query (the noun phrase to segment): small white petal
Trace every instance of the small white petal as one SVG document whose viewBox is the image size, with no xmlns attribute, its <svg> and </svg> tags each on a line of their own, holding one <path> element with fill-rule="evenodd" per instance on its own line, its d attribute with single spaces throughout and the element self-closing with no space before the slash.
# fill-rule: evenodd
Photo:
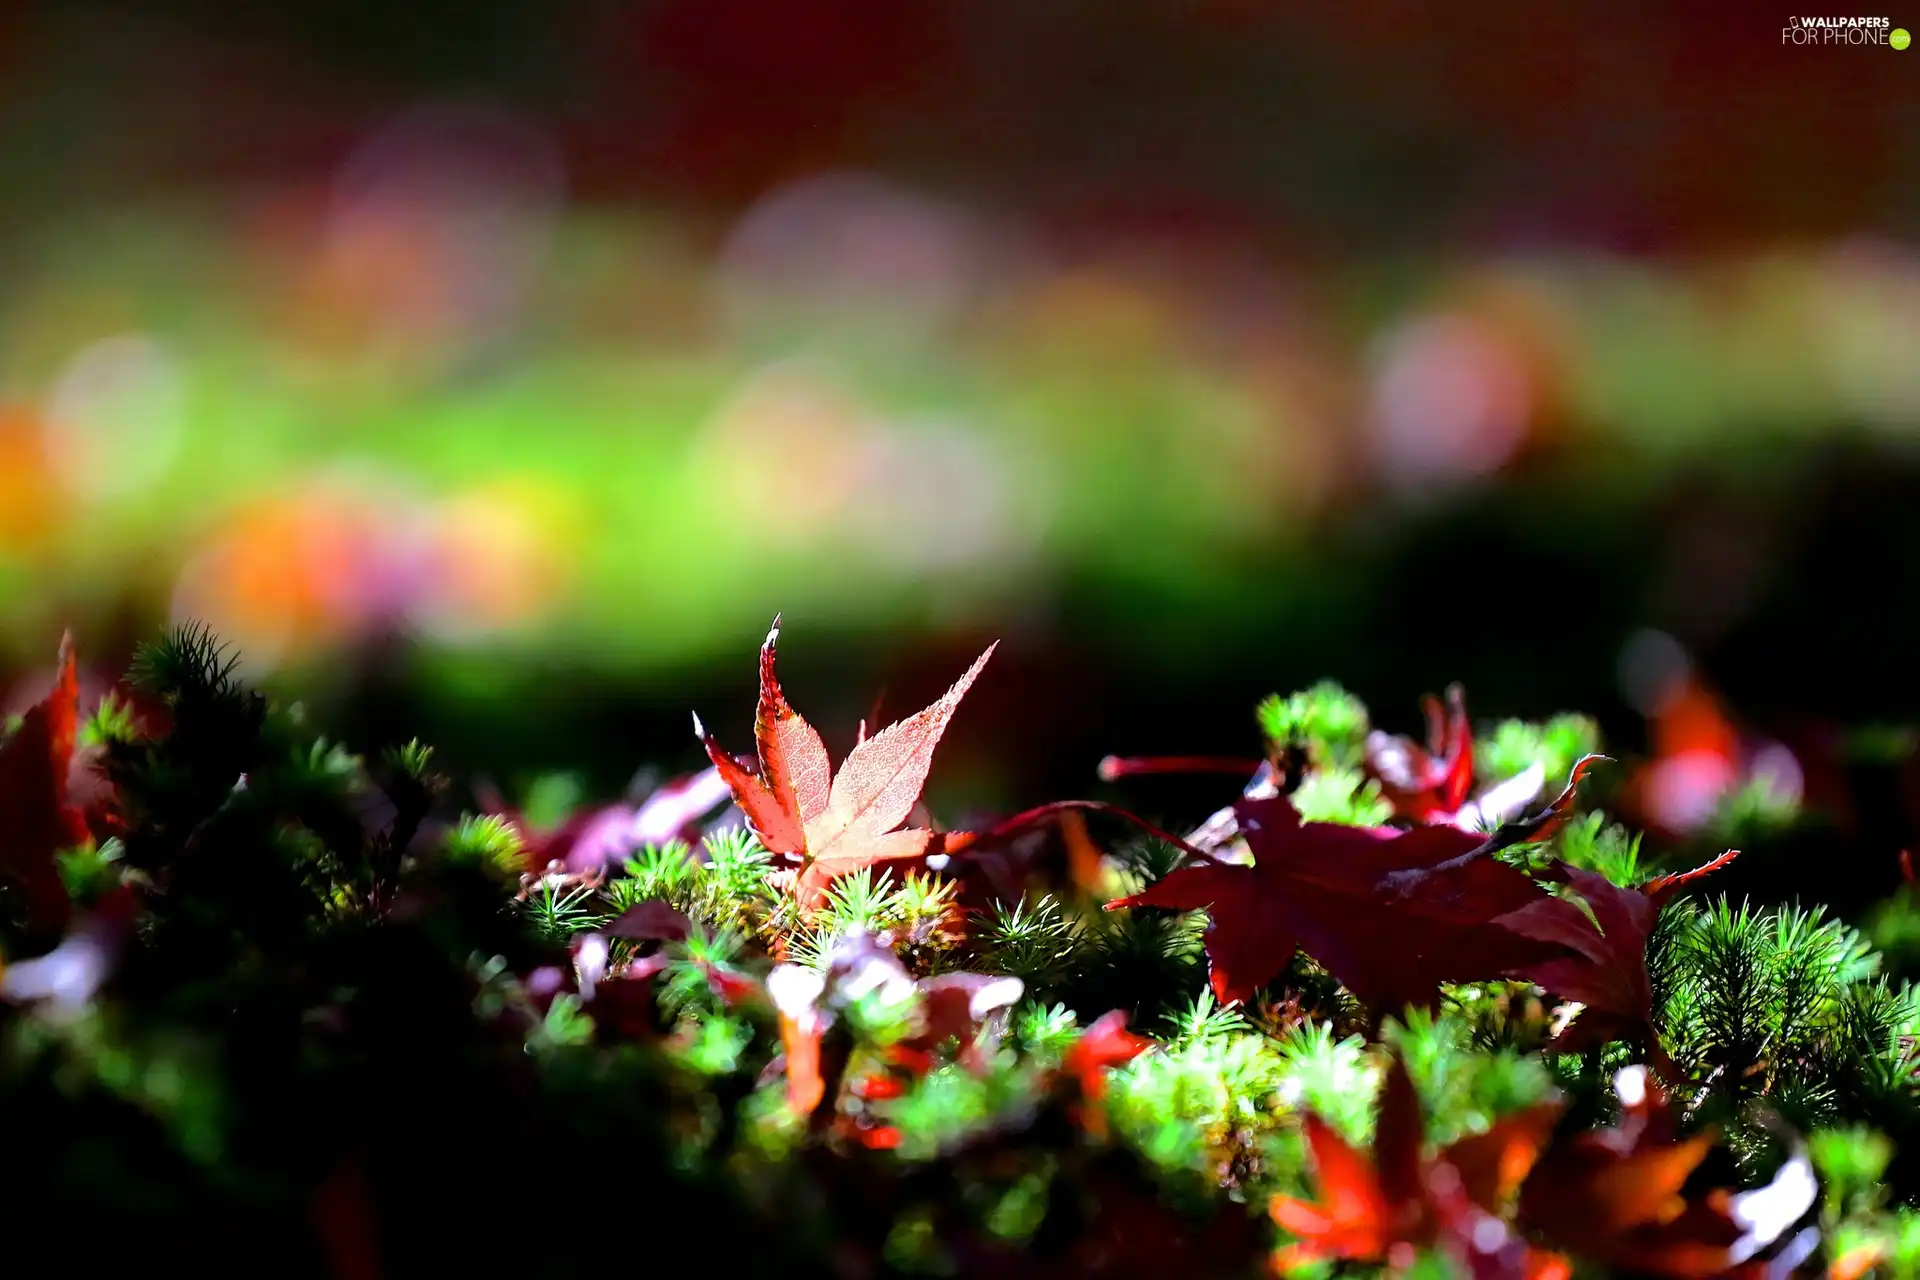
<svg viewBox="0 0 1920 1280">
<path fill-rule="evenodd" d="M 1021 979 L 1011 976 L 1005 976 L 983 985 L 973 992 L 969 1005 L 969 1013 L 974 1020 L 979 1021 L 998 1009 L 1011 1006 L 1019 1000 L 1024 990 L 1024 985 Z"/>
<path fill-rule="evenodd" d="M 773 968 L 766 981 L 766 988 L 769 996 L 778 1010 L 789 1017 L 797 1019 L 811 1011 L 825 991 L 825 979 L 820 973 L 797 964 L 783 964 Z"/>
<path fill-rule="evenodd" d="M 1796 1154 L 1782 1165 L 1768 1185 L 1735 1194 L 1729 1210 L 1730 1216 L 1747 1234 L 1735 1247 L 1732 1260 L 1737 1263 L 1776 1240 L 1811 1209 L 1819 1193 L 1819 1185 L 1810 1162 L 1804 1154 Z"/>
</svg>

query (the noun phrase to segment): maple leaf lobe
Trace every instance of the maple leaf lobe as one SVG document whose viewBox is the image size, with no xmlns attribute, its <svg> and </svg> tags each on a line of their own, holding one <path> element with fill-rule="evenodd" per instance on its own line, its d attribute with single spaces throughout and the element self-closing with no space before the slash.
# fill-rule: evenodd
<svg viewBox="0 0 1920 1280">
<path fill-rule="evenodd" d="M 891 831 L 907 818 L 924 786 L 934 751 L 957 707 L 997 648 L 995 641 L 939 699 L 921 711 L 863 740 L 849 755 L 833 778 L 827 812 L 822 818 L 822 834 L 828 843 L 850 835 L 873 837 Z"/>
<path fill-rule="evenodd" d="M 766 787 L 786 808 L 790 797 L 791 811 L 802 825 L 817 818 L 827 806 L 831 776 L 831 764 L 819 734 L 788 703 L 779 682 L 775 666 L 780 620 L 777 615 L 762 646 L 760 657 L 760 694 L 755 717 L 755 734 Z"/>
<path fill-rule="evenodd" d="M 740 760 L 722 747 L 695 713 L 693 717 L 696 736 L 702 744 L 711 763 L 725 782 L 756 836 L 769 851 L 779 854 L 799 855 L 805 852 L 804 831 L 794 814 L 781 803 L 756 772 L 742 765 Z"/>
</svg>

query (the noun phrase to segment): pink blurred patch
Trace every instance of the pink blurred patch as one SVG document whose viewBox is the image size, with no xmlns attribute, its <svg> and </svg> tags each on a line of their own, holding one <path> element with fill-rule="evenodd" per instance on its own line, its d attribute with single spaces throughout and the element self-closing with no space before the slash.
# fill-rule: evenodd
<svg viewBox="0 0 1920 1280">
<path fill-rule="evenodd" d="M 628 806 L 614 805 L 589 813 L 577 827 L 572 821 L 557 836 L 553 846 L 555 856 L 561 860 L 569 874 L 579 875 L 598 870 L 630 855 L 636 846 L 632 833 L 635 811 Z M 570 842 L 566 842 L 570 827 Z"/>
<path fill-rule="evenodd" d="M 661 843 L 671 838 L 691 839 L 689 832 L 701 819 L 730 797 L 729 788 L 716 769 L 710 767 L 698 773 L 670 781 L 655 791 L 638 810 L 632 820 L 632 836 L 639 843 Z"/>
<path fill-rule="evenodd" d="M 1379 465 L 1384 478 L 1397 489 L 1418 489 L 1439 486 L 1491 473 L 1506 463 L 1524 442 L 1534 411 L 1534 389 L 1524 360 L 1505 337 L 1476 318 L 1460 314 L 1441 313 L 1413 317 L 1383 336 L 1379 346 L 1372 410 Z"/>
<path fill-rule="evenodd" d="M 1660 759 L 1649 768 L 1645 783 L 1646 804 L 1650 814 L 1659 824 L 1675 831 L 1690 831 L 1698 828 L 1710 818 L 1719 802 L 1737 783 L 1737 770 L 1725 756 L 1714 750 L 1689 750 Z"/>
<path fill-rule="evenodd" d="M 729 790 L 714 768 L 676 779 L 655 790 L 640 807 L 616 804 L 579 814 L 552 836 L 542 851 L 544 859 L 561 859 L 568 874 L 584 875 L 625 859 L 643 846 L 680 838 L 690 845 L 699 841 L 699 822 L 729 797 Z"/>
</svg>

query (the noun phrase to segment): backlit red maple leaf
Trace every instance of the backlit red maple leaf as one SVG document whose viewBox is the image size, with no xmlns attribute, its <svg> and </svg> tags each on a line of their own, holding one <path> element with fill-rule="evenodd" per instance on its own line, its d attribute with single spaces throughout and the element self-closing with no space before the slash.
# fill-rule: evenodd
<svg viewBox="0 0 1920 1280">
<path fill-rule="evenodd" d="M 802 862 L 792 887 L 802 907 L 814 908 L 824 901 L 826 887 L 838 877 L 879 862 L 918 857 L 934 851 L 935 833 L 925 828 L 902 828 L 924 785 L 934 751 L 955 710 L 997 646 L 990 646 L 942 697 L 922 711 L 862 740 L 834 772 L 819 734 L 786 701 L 775 671 L 775 652 L 779 629 L 777 617 L 760 651 L 760 695 L 755 721 L 758 768 L 748 768 L 722 748 L 695 716 L 696 732 L 757 836 L 770 851 Z"/>
</svg>

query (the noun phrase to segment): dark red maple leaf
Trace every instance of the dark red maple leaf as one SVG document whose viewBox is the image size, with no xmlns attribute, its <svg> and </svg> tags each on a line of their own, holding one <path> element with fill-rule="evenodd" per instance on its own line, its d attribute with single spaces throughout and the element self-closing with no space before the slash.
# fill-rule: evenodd
<svg viewBox="0 0 1920 1280">
<path fill-rule="evenodd" d="M 1245 1000 L 1283 969 L 1297 950 L 1305 950 L 1359 998 L 1378 1009 L 1432 1000 L 1442 982 L 1488 979 L 1559 950 L 1494 926 L 1493 920 L 1546 897 L 1544 890 L 1515 868 L 1485 855 L 1493 840 L 1443 825 L 1404 830 L 1303 822 L 1286 796 L 1240 801 L 1235 807 L 1236 822 L 1253 853 L 1253 865 L 1217 863 L 1184 866 L 1138 894 L 1107 903 L 1108 909 L 1147 906 L 1211 910 L 1206 945 L 1215 996 L 1226 1004 Z"/>
<path fill-rule="evenodd" d="M 666 1029 L 652 979 L 667 967 L 670 957 L 658 952 L 633 963 L 620 973 L 597 983 L 585 1007 L 593 1020 L 596 1037 L 603 1043 L 655 1039 Z"/>
<path fill-rule="evenodd" d="M 787 703 L 775 672 L 775 651 L 780 627 L 778 617 L 761 648 L 759 700 L 755 723 L 759 768 L 751 770 L 723 749 L 695 717 L 695 731 L 757 836 L 770 851 L 801 860 L 792 888 L 803 907 L 818 907 L 833 879 L 879 862 L 918 857 L 934 851 L 935 832 L 919 827 L 899 829 L 915 806 L 929 771 L 932 755 L 955 710 L 997 646 L 990 646 L 941 698 L 918 713 L 860 741 L 835 774 L 818 733 Z"/>
<path fill-rule="evenodd" d="M 378 1280 L 383 1275 L 375 1201 L 359 1151 L 344 1155 L 312 1191 L 307 1206 L 308 1217 L 315 1230 L 317 1250 L 327 1263 L 328 1274 L 335 1280 Z"/>
<path fill-rule="evenodd" d="M 1264 1223 L 1233 1201 L 1222 1204 L 1198 1222 L 1172 1208 L 1158 1188 L 1143 1184 L 1139 1172 L 1114 1163 L 1095 1163 L 1082 1174 L 1082 1191 L 1090 1210 L 1085 1228 L 1066 1257 L 1033 1273 L 1053 1277 L 1099 1277 L 1109 1280 L 1161 1280 L 1174 1275 L 1239 1276 L 1251 1274 L 1264 1246 Z M 985 1274 L 1005 1274 L 1000 1267 Z"/>
<path fill-rule="evenodd" d="M 630 907 L 605 928 L 610 936 L 639 941 L 681 942 L 687 938 L 692 928 L 691 922 L 685 914 L 665 901 L 654 899 L 639 902 Z"/>
<path fill-rule="evenodd" d="M 1662 904 L 1681 887 L 1729 863 L 1739 852 L 1732 850 L 1689 872 L 1657 879 L 1637 889 L 1623 889 L 1598 873 L 1556 862 L 1537 874 L 1566 884 L 1581 897 L 1592 915 L 1564 897 L 1545 897 L 1496 920 L 1497 925 L 1523 936 L 1564 948 L 1563 952 L 1517 968 L 1509 975 L 1532 982 L 1554 994 L 1584 1006 L 1576 1018 L 1554 1037 L 1553 1047 L 1566 1053 L 1619 1039 L 1645 1045 L 1663 1074 L 1674 1074 L 1652 1030 L 1652 993 L 1645 962 L 1646 946 Z"/>
<path fill-rule="evenodd" d="M 1390 1061 L 1379 1099 L 1372 1158 L 1355 1150 L 1316 1114 L 1302 1120 L 1321 1190 L 1317 1203 L 1276 1195 L 1268 1207 L 1273 1220 L 1297 1239 L 1275 1258 L 1280 1270 L 1319 1259 L 1383 1262 L 1404 1269 L 1421 1249 L 1444 1245 L 1481 1276 L 1542 1277 L 1565 1265 L 1561 1260 L 1532 1251 L 1506 1231 L 1499 1218 L 1546 1145 L 1561 1106 L 1551 1101 L 1508 1115 L 1484 1133 L 1469 1136 L 1427 1157 L 1423 1150 L 1424 1127 L 1414 1086 L 1397 1053 Z"/>
<path fill-rule="evenodd" d="M 1686 1187 L 1716 1141 L 1711 1131 L 1682 1138 L 1665 1094 L 1644 1067 L 1633 1066 L 1615 1077 L 1623 1112 L 1617 1126 L 1578 1133 L 1554 1145 L 1535 1167 L 1520 1191 L 1520 1221 L 1557 1246 L 1613 1269 L 1685 1279 L 1764 1273 L 1753 1261 L 1803 1218 L 1818 1197 L 1818 1184 L 1804 1154 L 1794 1153 L 1767 1186 L 1739 1193 L 1720 1187 L 1692 1193 Z"/>
<path fill-rule="evenodd" d="M 77 671 L 71 636 L 62 639 L 55 685 L 47 696 L 27 712 L 20 727 L 0 748 L 0 872 L 12 883 L 33 929 L 53 931 L 65 928 L 72 907 L 57 868 L 56 853 L 88 843 L 91 837 L 83 811 L 70 803 L 69 788 L 79 724 Z"/>
</svg>

